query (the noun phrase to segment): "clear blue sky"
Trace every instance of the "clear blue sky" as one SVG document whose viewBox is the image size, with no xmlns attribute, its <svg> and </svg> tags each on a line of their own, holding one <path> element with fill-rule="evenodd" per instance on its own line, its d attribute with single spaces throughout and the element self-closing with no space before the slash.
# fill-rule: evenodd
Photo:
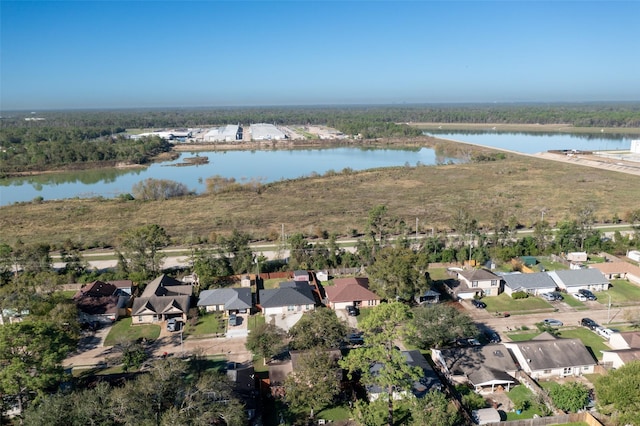
<svg viewBox="0 0 640 426">
<path fill-rule="evenodd" d="M 285 105 L 535 101 L 566 102 L 623 100 L 640 101 L 640 1 L 405 1 L 111 1 L 0 1 L 1 110 L 76 108 Z"/>
</svg>

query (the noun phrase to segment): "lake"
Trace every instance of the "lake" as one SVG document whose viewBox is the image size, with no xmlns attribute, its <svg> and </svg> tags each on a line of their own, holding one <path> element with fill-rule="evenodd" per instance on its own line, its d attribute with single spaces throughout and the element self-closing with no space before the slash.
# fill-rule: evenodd
<svg viewBox="0 0 640 426">
<path fill-rule="evenodd" d="M 7 205 L 15 202 L 30 201 L 39 196 L 46 200 L 70 198 L 86 198 L 100 196 L 110 198 L 120 194 L 132 192 L 133 185 L 147 178 L 174 180 L 182 183 L 199 194 L 205 190 L 207 178 L 218 175 L 228 178 L 234 178 L 239 182 L 254 180 L 266 183 L 287 179 L 293 179 L 333 171 L 338 172 L 348 168 L 356 171 L 384 167 L 427 165 L 457 162 L 457 159 L 438 157 L 432 149 L 424 148 L 406 149 L 329 148 L 321 149 L 234 151 L 218 151 L 181 154 L 178 160 L 153 164 L 145 168 L 125 169 L 103 169 L 67 172 L 0 180 L 0 205 Z M 179 167 L 175 164 L 183 163 L 185 158 L 194 156 L 207 157 L 210 163 Z"/>
<path fill-rule="evenodd" d="M 255 180 L 265 183 L 326 173 L 331 170 L 338 172 L 348 168 L 356 171 L 383 167 L 433 165 L 460 161 L 456 159 L 436 156 L 434 150 L 426 148 L 412 150 L 356 148 L 328 148 L 323 149 L 231 151 L 184 153 L 175 161 L 153 164 L 145 168 L 127 169 L 104 169 L 68 172 L 18 178 L 0 179 L 0 206 L 20 202 L 30 201 L 37 197 L 42 197 L 46 200 L 70 198 L 86 198 L 100 196 L 108 198 L 131 192 L 133 185 L 147 178 L 175 180 L 182 183 L 199 194 L 205 190 L 207 178 L 217 175 L 235 179 L 240 182 Z M 555 149 L 604 150 L 629 149 L 631 139 L 622 136 L 600 137 L 589 135 L 464 132 L 431 132 L 427 133 L 439 137 L 531 154 Z M 209 164 L 178 167 L 174 164 L 184 162 L 185 157 L 208 156 Z"/>
</svg>

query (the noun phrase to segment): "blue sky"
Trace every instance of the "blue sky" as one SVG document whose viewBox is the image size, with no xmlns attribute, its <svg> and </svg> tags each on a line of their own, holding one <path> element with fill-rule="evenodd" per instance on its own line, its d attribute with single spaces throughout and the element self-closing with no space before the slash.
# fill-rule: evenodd
<svg viewBox="0 0 640 426">
<path fill-rule="evenodd" d="M 27 109 L 286 105 L 476 102 L 527 102 L 640 101 L 640 1 L 534 1 L 514 0 L 492 1 L 208 1 L 0 1 L 0 110 Z"/>
</svg>

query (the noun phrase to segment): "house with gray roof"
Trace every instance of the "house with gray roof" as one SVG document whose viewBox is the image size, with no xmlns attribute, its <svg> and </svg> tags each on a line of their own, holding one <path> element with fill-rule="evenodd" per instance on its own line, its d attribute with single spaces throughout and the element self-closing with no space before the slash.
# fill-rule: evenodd
<svg viewBox="0 0 640 426">
<path fill-rule="evenodd" d="M 300 281 L 291 281 L 287 282 L 281 282 L 279 289 L 264 289 L 259 291 L 258 295 L 259 297 L 258 304 L 265 316 L 274 315 L 284 315 L 309 311 L 314 310 L 316 302 L 309 283 Z"/>
<path fill-rule="evenodd" d="M 556 377 L 579 376 L 593 373 L 597 362 L 579 338 L 558 338 L 546 332 L 530 340 L 518 342 L 505 342 L 504 346 L 508 348 L 523 371 L 535 379 Z"/>
<path fill-rule="evenodd" d="M 557 288 L 557 284 L 546 272 L 538 272 L 536 273 L 520 273 L 506 274 L 502 276 L 504 283 L 504 292 L 510 295 L 515 292 L 522 291 L 536 296 L 545 293 L 554 292 Z"/>
<path fill-rule="evenodd" d="M 491 344 L 483 346 L 457 347 L 438 349 L 432 349 L 432 360 L 440 366 L 450 381 L 455 384 L 471 384 L 477 392 L 488 390 L 492 392 L 499 387 L 507 391 L 517 383 L 515 376 L 518 368 L 508 349 L 502 344 Z"/>
<path fill-rule="evenodd" d="M 207 312 L 224 311 L 228 313 L 244 313 L 251 309 L 252 305 L 252 297 L 251 288 L 222 288 L 205 290 L 200 293 L 200 297 L 196 306 L 204 307 Z"/>
<path fill-rule="evenodd" d="M 586 268 L 588 269 L 566 270 L 559 270 L 547 272 L 551 278 L 555 281 L 558 287 L 568 293 L 575 293 L 582 289 L 586 289 L 592 291 L 601 291 L 609 289 L 609 282 L 603 273 L 596 269 Z"/>
</svg>

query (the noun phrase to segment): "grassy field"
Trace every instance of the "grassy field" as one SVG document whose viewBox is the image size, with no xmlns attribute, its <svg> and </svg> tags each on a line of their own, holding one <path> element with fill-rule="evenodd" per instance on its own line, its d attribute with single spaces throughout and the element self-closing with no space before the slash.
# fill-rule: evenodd
<svg viewBox="0 0 640 426">
<path fill-rule="evenodd" d="M 26 244 L 45 242 L 58 245 L 68 239 L 85 247 L 104 247 L 116 244 L 116 237 L 125 230 L 152 223 L 163 226 L 175 244 L 209 240 L 216 235 L 229 235 L 235 228 L 251 234 L 255 240 L 278 240 L 283 228 L 288 235 L 298 232 L 311 236 L 323 230 L 343 236 L 364 232 L 370 210 L 377 205 L 386 204 L 389 215 L 403 219 L 405 223 L 415 223 L 418 217 L 420 232 L 450 230 L 452 213 L 462 208 L 473 212 L 475 219 L 489 229 L 493 214 L 500 211 L 507 217 L 514 215 L 524 227 L 529 227 L 540 218 L 540 208 L 550 208 L 544 218 L 554 225 L 568 217 L 575 217 L 578 210 L 587 203 L 594 203 L 596 220 L 604 222 L 637 206 L 637 192 L 640 185 L 640 177 L 515 154 L 506 154 L 505 160 L 451 165 L 386 168 L 355 172 L 346 172 L 267 184 L 256 191 L 247 190 L 213 195 L 202 195 L 161 201 L 145 202 L 108 199 L 73 199 L 35 203 L 18 203 L 0 208 L 0 228 L 4 230 L 0 241 L 12 245 L 19 239 Z M 415 143 L 441 150 L 457 150 L 463 155 L 492 151 L 463 144 L 454 144 L 426 138 Z"/>
<path fill-rule="evenodd" d="M 133 341 L 143 338 L 149 340 L 154 340 L 158 338 L 160 334 L 160 325 L 143 325 L 131 326 L 131 317 L 127 317 L 119 320 L 114 324 L 104 341 L 104 346 L 113 346 L 122 340 Z"/>
<path fill-rule="evenodd" d="M 636 302 L 640 301 L 640 287 L 625 280 L 611 280 L 612 285 L 608 290 L 597 294 L 598 300 L 601 303 L 606 306 L 609 302 L 609 297 L 606 295 L 611 295 L 611 303 L 615 304 L 632 302 Z"/>
</svg>

